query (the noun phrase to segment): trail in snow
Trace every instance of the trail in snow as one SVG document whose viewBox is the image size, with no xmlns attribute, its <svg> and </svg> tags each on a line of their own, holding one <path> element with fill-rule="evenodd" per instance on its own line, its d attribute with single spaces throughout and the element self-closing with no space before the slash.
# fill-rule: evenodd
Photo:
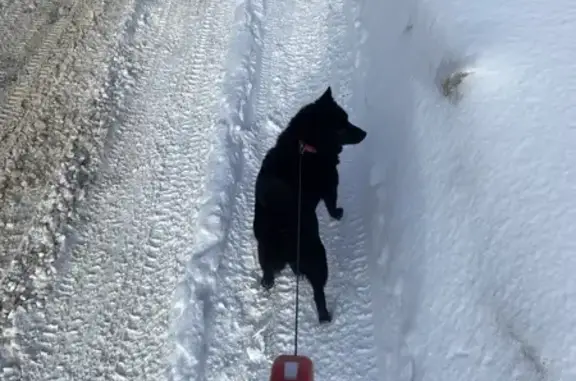
<svg viewBox="0 0 576 381">
<path fill-rule="evenodd" d="M 183 282 L 178 289 L 176 335 L 179 347 L 173 359 L 173 379 L 232 380 L 267 379 L 272 359 L 280 353 L 292 353 L 295 285 L 293 276 L 279 278 L 270 296 L 259 287 L 259 273 L 252 230 L 253 186 L 262 158 L 288 120 L 304 103 L 312 101 L 331 85 L 340 102 L 355 118 L 353 102 L 364 102 L 362 97 L 355 99 L 350 97 L 359 31 L 353 28 L 355 13 L 344 1 L 328 2 L 322 0 L 293 2 L 249 1 L 238 8 L 235 29 L 238 34 L 230 55 L 221 124 L 223 144 L 213 167 L 217 173 L 208 191 L 215 193 L 203 209 L 197 233 L 197 245 Z M 330 275 L 326 291 L 329 308 L 334 310 L 334 323 L 323 328 L 318 325 L 310 290 L 306 283 L 303 288 L 300 333 L 300 351 L 315 360 L 317 380 L 343 379 L 364 380 L 376 378 L 375 353 L 366 240 L 366 226 L 362 215 L 366 208 L 361 193 L 367 180 L 366 159 L 361 147 L 344 152 L 341 167 L 340 202 L 346 211 L 342 222 L 329 224 L 326 212 L 320 207 L 322 234 L 327 247 Z"/>
<path fill-rule="evenodd" d="M 91 189 L 76 234 L 68 237 L 68 245 L 74 245 L 70 256 L 60 269 L 62 274 L 45 308 L 33 308 L 17 316 L 19 361 L 11 368 L 4 369 L 3 380 L 77 380 L 122 379 L 159 380 L 165 373 L 165 361 L 172 349 L 168 340 L 170 298 L 194 240 L 192 228 L 197 217 L 207 160 L 216 126 L 214 113 L 218 106 L 217 91 L 220 82 L 231 15 L 230 3 L 200 2 L 196 4 L 181 0 L 162 2 L 141 0 L 135 2 L 131 20 L 125 25 L 121 50 L 111 61 L 104 97 L 95 115 L 108 125 L 109 134 L 104 154 L 104 163 L 95 184 Z"/>
</svg>

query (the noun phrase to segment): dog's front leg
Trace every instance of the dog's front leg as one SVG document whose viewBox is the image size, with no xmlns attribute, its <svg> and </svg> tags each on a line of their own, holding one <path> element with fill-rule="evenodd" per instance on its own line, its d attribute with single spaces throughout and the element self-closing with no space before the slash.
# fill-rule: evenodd
<svg viewBox="0 0 576 381">
<path fill-rule="evenodd" d="M 328 189 L 324 196 L 324 201 L 328 212 L 333 219 L 340 220 L 343 216 L 343 208 L 337 207 L 337 184 Z"/>
</svg>

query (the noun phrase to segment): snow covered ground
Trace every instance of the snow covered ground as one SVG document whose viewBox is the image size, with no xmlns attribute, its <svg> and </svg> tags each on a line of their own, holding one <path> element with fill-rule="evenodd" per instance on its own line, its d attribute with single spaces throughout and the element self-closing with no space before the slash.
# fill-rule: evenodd
<svg viewBox="0 0 576 381">
<path fill-rule="evenodd" d="M 4 323 L 9 312 L 33 299 L 35 303 L 42 302 L 49 291 L 54 265 L 65 250 L 65 228 L 77 217 L 75 210 L 84 193 L 85 185 L 90 182 L 100 160 L 99 156 L 106 130 L 94 106 L 106 77 L 107 64 L 116 45 L 118 31 L 129 10 L 128 1 L 108 0 L 92 4 L 82 1 L 0 1 L 0 166 L 0 198 L 2 205 L 0 212 L 0 325 Z"/>
<path fill-rule="evenodd" d="M 78 126 L 98 126 L 109 133 L 101 142 L 101 159 L 89 168 L 96 173 L 88 184 L 70 183 L 72 195 L 85 187 L 86 196 L 65 229 L 54 228 L 67 239 L 58 249 L 57 276 L 50 279 L 46 303 L 24 302 L 2 329 L 1 380 L 266 380 L 273 357 L 292 350 L 294 278 L 281 277 L 271 295 L 261 290 L 251 229 L 254 180 L 264 154 L 292 115 L 331 84 L 338 101 L 349 111 L 352 122 L 369 131 L 367 141 L 343 152 L 340 195 L 346 218 L 332 223 L 320 206 L 322 234 L 328 248 L 330 277 L 326 292 L 335 322 L 321 327 L 317 325 L 310 288 L 303 283 L 299 349 L 314 360 L 317 380 L 572 380 L 576 378 L 575 250 L 576 178 L 576 136 L 572 40 L 576 27 L 576 8 L 567 1 L 462 2 L 453 0 L 403 1 L 258 0 L 210 2 L 136 0 L 101 4 L 98 12 L 88 10 L 78 13 L 99 20 L 119 20 L 115 42 L 95 46 L 93 57 L 110 56 L 92 63 L 91 80 L 98 84 L 86 101 L 72 104 L 90 116 Z M 24 233 L 18 233 L 5 258 L 27 258 L 27 251 L 18 251 Z M 5 110 L 14 110 L 19 91 L 0 97 Z M 14 197 L 14 212 L 56 218 L 50 212 L 22 210 Z M 25 151 L 43 139 L 15 139 Z M 35 115 L 9 115 L 11 126 Z M 53 168 L 68 156 L 56 149 Z M 45 200 L 36 193 L 26 193 L 31 204 Z M 68 89 L 79 80 L 49 84 Z M 52 53 L 57 45 L 49 39 L 42 46 Z M 19 267 L 13 264 L 5 273 L 17 276 Z M 34 87 L 25 81 L 20 87 L 33 94 Z M 87 3 L 61 1 L 77 8 Z M 0 12 L 16 5 L 0 3 Z M 35 192 L 50 189 L 50 180 Z M 2 239 L 9 229 L 3 219 Z"/>
<path fill-rule="evenodd" d="M 576 379 L 576 320 L 575 307 L 576 229 L 574 224 L 576 209 L 576 152 L 574 59 L 571 40 L 576 28 L 576 9 L 570 2 L 466 2 L 434 0 L 425 3 L 374 5 L 367 11 L 365 24 L 371 33 L 365 52 L 372 52 L 366 70 L 368 107 L 363 120 L 370 125 L 373 160 L 371 179 L 373 198 L 373 259 L 380 257 L 373 290 L 378 342 L 385 346 L 379 357 L 382 376 L 402 371 L 405 376 L 388 379 L 443 380 L 567 380 Z M 443 97 L 447 72 L 470 72 L 462 81 L 460 100 Z"/>
</svg>

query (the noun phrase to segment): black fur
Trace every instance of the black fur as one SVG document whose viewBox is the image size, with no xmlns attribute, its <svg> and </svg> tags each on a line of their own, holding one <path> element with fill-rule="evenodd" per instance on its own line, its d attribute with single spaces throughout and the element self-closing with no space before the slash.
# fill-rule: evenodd
<svg viewBox="0 0 576 381">
<path fill-rule="evenodd" d="M 326 307 L 324 290 L 328 277 L 328 270 L 325 249 L 320 238 L 316 208 L 320 200 L 324 200 L 327 210 L 332 218 L 339 220 L 343 217 L 343 209 L 337 206 L 337 191 L 339 180 L 337 168 L 340 154 L 344 145 L 358 144 L 365 139 L 366 132 L 350 123 L 347 114 L 333 99 L 330 87 L 316 102 L 304 106 L 293 118 L 286 129 L 280 134 L 274 147 L 270 149 L 264 159 L 256 181 L 256 197 L 253 229 L 258 245 L 258 254 L 262 275 L 261 285 L 269 290 L 274 284 L 275 274 L 279 272 L 288 264 L 296 275 L 296 264 L 298 209 L 299 165 L 301 159 L 301 200 L 300 273 L 307 278 L 314 290 L 314 298 L 320 322 L 329 322 L 332 318 Z M 300 142 L 313 148 L 316 152 L 300 152 Z"/>
</svg>

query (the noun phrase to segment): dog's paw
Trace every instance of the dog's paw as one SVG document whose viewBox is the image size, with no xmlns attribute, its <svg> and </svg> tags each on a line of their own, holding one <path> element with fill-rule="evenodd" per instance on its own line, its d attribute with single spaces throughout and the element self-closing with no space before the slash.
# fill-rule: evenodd
<svg viewBox="0 0 576 381">
<path fill-rule="evenodd" d="M 260 282 L 261 286 L 266 290 L 270 290 L 274 285 L 275 284 L 274 279 L 275 278 L 262 278 Z"/>
<path fill-rule="evenodd" d="M 331 322 L 332 321 L 332 317 L 331 315 L 328 311 L 324 311 L 326 312 L 319 314 L 319 323 L 322 324 L 326 324 Z"/>
<path fill-rule="evenodd" d="M 337 220 L 341 220 L 343 216 L 343 208 L 337 208 L 330 212 L 331 217 Z"/>
</svg>

